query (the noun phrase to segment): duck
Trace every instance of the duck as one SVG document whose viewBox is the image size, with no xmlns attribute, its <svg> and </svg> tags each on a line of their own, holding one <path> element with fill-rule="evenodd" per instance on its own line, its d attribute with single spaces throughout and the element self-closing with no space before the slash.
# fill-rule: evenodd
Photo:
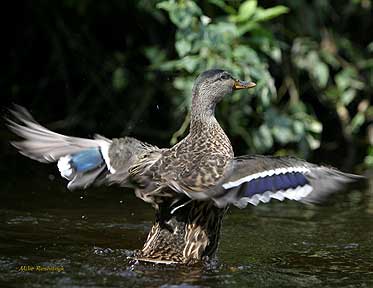
<svg viewBox="0 0 373 288">
<path fill-rule="evenodd" d="M 39 124 L 25 108 L 16 105 L 10 112 L 11 116 L 6 118 L 9 129 L 23 139 L 11 143 L 23 155 L 43 163 L 57 162 L 57 166 L 62 177 L 68 180 L 67 189 L 85 189 L 92 185 L 113 184 L 133 189 L 136 196 L 155 207 L 154 223 L 141 250 L 136 251 L 135 258 L 140 261 L 169 264 L 174 263 L 190 264 L 214 257 L 218 247 L 222 222 L 229 206 L 244 208 L 249 204 L 255 206 L 275 200 L 279 201 L 292 200 L 310 204 L 322 202 L 331 194 L 344 189 L 348 183 L 360 180 L 360 176 L 342 172 L 332 167 L 322 166 L 289 156 L 283 157 L 256 155 L 235 156 L 230 140 L 215 117 L 215 107 L 224 98 L 238 90 L 255 88 L 256 84 L 250 81 L 239 80 L 223 69 L 210 69 L 200 74 L 196 79 L 192 89 L 191 114 L 189 132 L 185 138 L 170 148 L 160 148 L 131 137 L 109 139 L 97 134 L 91 139 L 67 136 L 52 131 Z"/>
</svg>

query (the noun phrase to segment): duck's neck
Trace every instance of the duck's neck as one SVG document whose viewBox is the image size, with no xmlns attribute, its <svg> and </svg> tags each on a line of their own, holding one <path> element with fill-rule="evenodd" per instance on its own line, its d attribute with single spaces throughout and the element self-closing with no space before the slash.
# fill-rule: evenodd
<svg viewBox="0 0 373 288">
<path fill-rule="evenodd" d="M 198 117 L 193 117 L 193 113 L 191 117 L 190 128 L 190 134 L 199 133 L 207 133 L 213 129 L 218 129 L 220 130 L 221 128 L 218 122 L 214 116 L 214 115 L 207 117 L 201 117 L 201 115 L 196 116 Z"/>
<path fill-rule="evenodd" d="M 196 131 L 200 131 L 201 129 L 208 130 L 212 128 L 220 127 L 220 126 L 216 119 L 214 115 L 215 108 L 215 104 L 208 101 L 209 97 L 207 95 L 203 95 L 197 94 L 194 90 L 193 92 L 191 114 L 190 132 Z"/>
<path fill-rule="evenodd" d="M 199 153 L 216 153 L 224 155 L 228 158 L 234 157 L 233 149 L 231 145 L 230 141 L 228 137 L 216 119 L 214 115 L 214 109 L 200 109 L 204 106 L 194 105 L 192 107 L 190 128 L 188 137 L 187 137 L 189 145 L 193 143 L 197 143 L 198 149 L 201 149 L 200 144 L 205 147 L 205 151 L 199 150 Z M 205 143 L 212 143 L 211 145 Z"/>
</svg>

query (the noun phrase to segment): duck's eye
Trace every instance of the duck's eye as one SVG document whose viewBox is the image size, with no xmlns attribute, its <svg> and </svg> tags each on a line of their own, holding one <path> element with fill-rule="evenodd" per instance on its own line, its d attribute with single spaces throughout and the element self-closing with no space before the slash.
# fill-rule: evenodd
<svg viewBox="0 0 373 288">
<path fill-rule="evenodd" d="M 222 74 L 224 75 L 221 75 L 220 79 L 222 80 L 226 80 L 230 78 L 231 77 L 227 74 Z"/>
</svg>

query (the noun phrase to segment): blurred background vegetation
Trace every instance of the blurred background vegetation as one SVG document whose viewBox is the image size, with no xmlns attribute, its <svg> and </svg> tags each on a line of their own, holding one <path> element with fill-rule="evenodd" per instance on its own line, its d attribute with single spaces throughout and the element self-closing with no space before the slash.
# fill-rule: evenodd
<svg viewBox="0 0 373 288">
<path fill-rule="evenodd" d="M 62 133 L 91 137 L 95 132 L 110 137 L 130 135 L 161 146 L 170 146 L 187 133 L 188 113 L 192 83 L 200 72 L 213 67 L 225 68 L 238 78 L 255 81 L 258 87 L 225 98 L 218 108 L 217 116 L 232 141 L 236 154 L 258 153 L 283 155 L 292 154 L 317 162 L 331 163 L 342 169 L 373 167 L 373 108 L 371 104 L 373 91 L 373 4 L 371 0 L 315 1 L 297 0 L 269 1 L 202 0 L 169 0 L 111 1 L 75 0 L 54 1 L 38 0 L 13 3 L 1 10 L 7 22 L 2 25 L 4 63 L 1 67 L 0 84 L 4 110 L 13 102 L 27 107 L 41 123 Z M 2 134 L 8 135 L 3 125 Z"/>
</svg>

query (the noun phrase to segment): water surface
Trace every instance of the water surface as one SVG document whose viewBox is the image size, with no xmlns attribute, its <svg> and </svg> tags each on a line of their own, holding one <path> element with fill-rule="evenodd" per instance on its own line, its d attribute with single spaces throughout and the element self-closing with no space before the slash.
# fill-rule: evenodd
<svg viewBox="0 0 373 288">
<path fill-rule="evenodd" d="M 131 260 L 134 250 L 141 248 L 153 219 L 153 210 L 129 191 L 113 187 L 93 188 L 86 191 L 67 191 L 54 166 L 45 166 L 12 154 L 2 159 L 4 164 L 0 169 L 1 175 L 6 175 L 0 186 L 0 287 L 248 287 L 373 287 L 373 194 L 369 189 L 353 190 L 347 195 L 337 195 L 330 204 L 320 207 L 307 206 L 289 201 L 284 203 L 273 201 L 269 204 L 243 209 L 231 208 L 223 223 L 222 236 L 217 259 L 206 265 L 199 265 L 191 267 L 137 263 Z M 64 271 L 19 271 L 21 267 L 60 267 Z"/>
</svg>

